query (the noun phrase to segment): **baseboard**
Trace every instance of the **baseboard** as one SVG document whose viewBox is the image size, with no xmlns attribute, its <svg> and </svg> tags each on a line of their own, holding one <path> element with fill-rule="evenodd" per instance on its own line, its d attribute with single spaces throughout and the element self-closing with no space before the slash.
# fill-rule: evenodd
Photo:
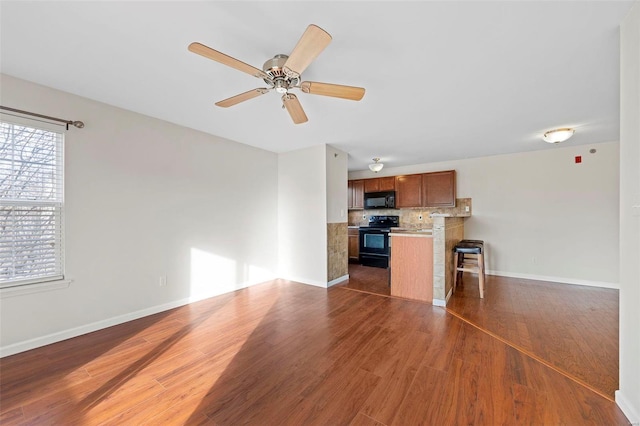
<svg viewBox="0 0 640 426">
<path fill-rule="evenodd" d="M 92 332 L 138 319 L 147 316 L 159 313 L 195 302 L 224 294 L 212 292 L 205 294 L 201 294 L 155 306 L 150 307 L 140 310 L 69 329 L 5 346 L 0 348 L 0 358 L 23 352 L 40 347 L 55 343 Z M 231 291 L 236 291 L 260 283 L 244 283 Z"/>
<path fill-rule="evenodd" d="M 0 348 L 0 358 L 44 346 L 113 326 L 168 310 L 194 302 L 190 298 L 183 299 L 129 313 L 77 327 L 50 334 L 36 338 L 13 344 Z"/>
<path fill-rule="evenodd" d="M 620 289 L 619 283 L 615 283 L 568 278 L 564 277 L 557 277 L 518 273 L 499 271 L 491 270 L 487 270 L 485 274 L 489 275 L 524 279 L 558 283 L 596 287 L 615 289 Z"/>
<path fill-rule="evenodd" d="M 304 278 L 298 277 L 281 277 L 281 279 L 307 285 L 315 286 L 316 287 L 327 288 L 328 284 L 327 282 L 312 280 Z"/>
<path fill-rule="evenodd" d="M 448 293 L 445 299 L 445 305 L 447 304 L 451 297 L 453 292 L 453 288 L 451 288 Z"/>
<path fill-rule="evenodd" d="M 449 300 L 452 295 L 453 289 L 450 289 L 447 295 L 446 295 L 445 299 L 438 299 L 434 298 L 431 303 L 435 306 L 446 307 L 447 304 Z"/>
<path fill-rule="evenodd" d="M 347 274 L 335 279 L 328 282 L 327 287 L 331 287 L 332 286 L 340 283 L 345 281 L 349 279 L 349 274 Z"/>
<path fill-rule="evenodd" d="M 624 395 L 620 389 L 615 392 L 615 402 L 625 415 L 632 425 L 640 425 L 640 407 L 634 407 Z"/>
</svg>

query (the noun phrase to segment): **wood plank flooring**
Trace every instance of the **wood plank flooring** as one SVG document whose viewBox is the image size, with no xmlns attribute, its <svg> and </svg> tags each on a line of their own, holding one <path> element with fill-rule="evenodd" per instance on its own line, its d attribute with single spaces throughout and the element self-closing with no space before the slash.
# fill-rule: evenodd
<svg viewBox="0 0 640 426">
<path fill-rule="evenodd" d="M 483 300 L 479 298 L 477 275 L 463 274 L 462 284 L 448 303 L 447 308 L 450 312 L 504 339 L 519 349 L 541 359 L 613 400 L 618 387 L 619 351 L 618 341 L 619 337 L 619 290 L 491 276 L 487 276 L 485 287 L 488 291 Z"/>
<path fill-rule="evenodd" d="M 612 400 L 618 387 L 619 355 L 618 335 L 619 290 L 492 276 L 487 276 L 485 287 L 490 288 L 491 296 L 480 300 L 477 275 L 464 273 L 456 292 L 449 301 L 446 309 L 451 313 L 554 368 Z M 388 274 L 385 270 L 350 264 L 350 280 L 341 286 L 354 290 L 383 295 L 388 295 Z"/>
<path fill-rule="evenodd" d="M 559 424 L 628 425 L 628 421 L 614 403 L 439 307 L 335 287 L 329 290 L 278 280 L 9 357 L 0 360 L 0 424 L 7 425 L 75 424 L 82 425 L 239 425 L 355 425 Z"/>
<path fill-rule="evenodd" d="M 349 279 L 344 283 L 339 284 L 339 286 L 350 289 L 374 294 L 390 296 L 390 279 L 389 270 L 384 268 L 371 267 L 363 266 L 359 264 L 349 264 Z"/>
</svg>

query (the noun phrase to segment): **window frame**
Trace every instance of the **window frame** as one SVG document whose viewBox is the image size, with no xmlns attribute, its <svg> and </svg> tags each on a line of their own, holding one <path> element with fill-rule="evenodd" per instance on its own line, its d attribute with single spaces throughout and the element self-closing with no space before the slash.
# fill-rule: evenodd
<svg viewBox="0 0 640 426">
<path fill-rule="evenodd" d="M 59 220 L 56 226 L 56 231 L 59 235 L 59 247 L 56 247 L 56 264 L 59 258 L 60 270 L 45 276 L 0 281 L 0 298 L 13 296 L 68 287 L 71 281 L 66 278 L 65 242 L 66 238 L 65 225 L 65 147 L 65 127 L 54 123 L 1 113 L 0 122 L 15 126 L 21 126 L 48 132 L 56 133 L 56 166 L 59 170 L 58 177 L 59 181 L 58 188 L 60 192 L 59 198 L 54 201 L 44 201 L 44 200 L 17 202 L 12 201 L 3 203 L 2 205 L 43 206 L 54 206 L 59 208 Z"/>
</svg>

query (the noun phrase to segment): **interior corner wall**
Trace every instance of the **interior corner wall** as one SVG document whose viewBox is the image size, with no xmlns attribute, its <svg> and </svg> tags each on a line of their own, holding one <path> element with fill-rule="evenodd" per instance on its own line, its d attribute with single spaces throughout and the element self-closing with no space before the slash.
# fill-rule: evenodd
<svg viewBox="0 0 640 426">
<path fill-rule="evenodd" d="M 327 196 L 326 173 L 326 145 L 318 145 L 309 148 L 278 154 L 278 241 L 279 277 L 298 282 L 327 288 Z"/>
<path fill-rule="evenodd" d="M 348 173 L 348 153 L 326 145 L 326 176 L 327 198 L 327 223 L 326 227 L 327 241 L 327 262 L 328 286 L 337 284 L 347 279 L 349 275 L 348 250 L 348 230 L 347 199 L 348 185 L 347 179 Z"/>
<path fill-rule="evenodd" d="M 537 151 L 393 168 L 387 166 L 376 176 L 386 176 L 456 169 L 457 173 L 457 198 L 472 198 L 472 217 L 465 220 L 465 238 L 485 240 L 488 272 L 493 274 L 532 279 L 617 288 L 619 283 L 619 142 L 608 142 L 589 145 L 571 146 L 571 139 L 564 144 Z M 350 172 L 350 179 L 371 177 L 370 171 Z M 574 156 L 582 156 L 582 164 L 574 163 Z M 589 154 L 590 149 L 596 149 L 596 154 Z"/>
<path fill-rule="evenodd" d="M 67 289 L 3 298 L 0 302 L 0 352 L 6 355 L 57 341 L 193 301 L 275 278 L 278 264 L 276 245 L 277 233 L 278 162 L 275 154 L 8 76 L 0 75 L 2 105 L 47 115 L 85 121 L 84 129 L 71 128 L 65 135 L 65 209 L 66 277 L 73 281 Z M 166 277 L 166 286 L 160 286 L 160 276 Z"/>
<path fill-rule="evenodd" d="M 348 183 L 348 154 L 330 146 L 326 146 L 326 159 L 327 179 L 326 183 L 327 189 L 327 223 L 345 223 L 348 221 L 347 212 L 347 207 L 348 199 L 347 195 Z"/>
<path fill-rule="evenodd" d="M 620 336 L 619 389 L 616 393 L 616 401 L 632 424 L 640 424 L 640 308 L 640 221 L 640 2 L 636 1 L 630 12 L 621 24 L 621 73 L 620 172 Z"/>
</svg>

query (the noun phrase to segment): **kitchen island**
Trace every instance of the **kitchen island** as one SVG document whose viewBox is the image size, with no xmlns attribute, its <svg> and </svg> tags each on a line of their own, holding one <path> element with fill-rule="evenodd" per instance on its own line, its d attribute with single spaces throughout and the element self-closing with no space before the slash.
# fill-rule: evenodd
<svg viewBox="0 0 640 426">
<path fill-rule="evenodd" d="M 432 214 L 433 225 L 431 229 L 420 229 L 390 232 L 391 258 L 391 295 L 425 302 L 444 307 L 452 292 L 454 274 L 453 267 L 453 247 L 464 238 L 464 219 L 471 214 L 461 215 Z"/>
<path fill-rule="evenodd" d="M 391 269 L 390 294 L 394 296 L 432 303 L 433 299 L 433 240 L 431 230 L 420 230 L 416 231 L 400 231 L 390 233 L 391 245 L 390 267 Z"/>
</svg>

